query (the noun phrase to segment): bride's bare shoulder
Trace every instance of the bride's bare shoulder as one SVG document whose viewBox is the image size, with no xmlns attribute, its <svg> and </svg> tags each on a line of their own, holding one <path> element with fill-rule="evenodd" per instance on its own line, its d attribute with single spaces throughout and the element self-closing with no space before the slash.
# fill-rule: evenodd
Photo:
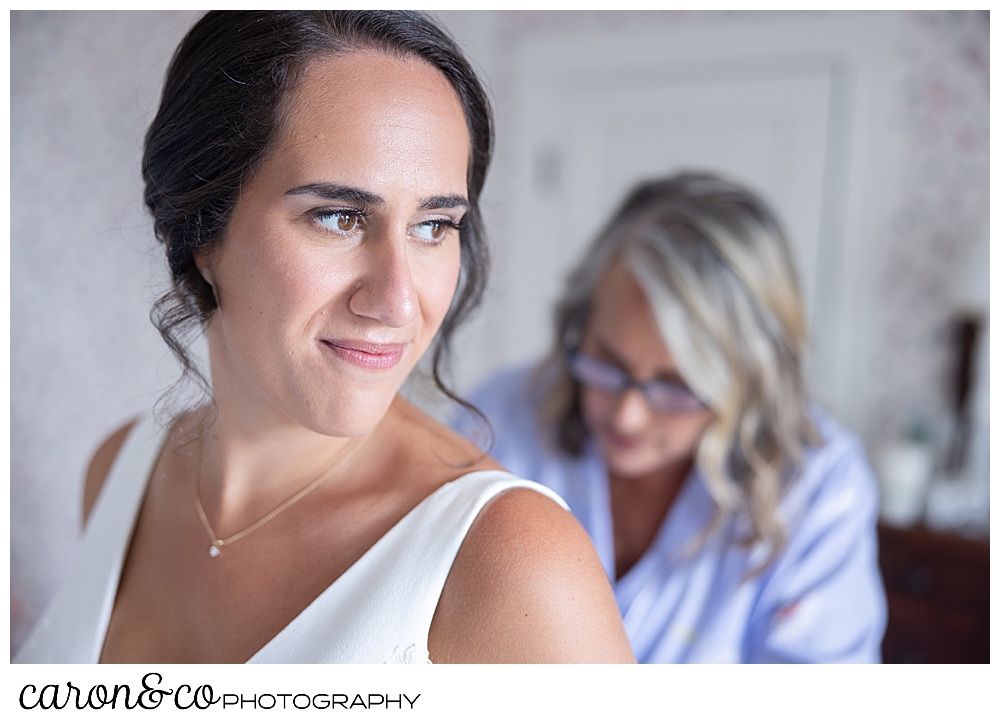
<svg viewBox="0 0 1000 724">
<path fill-rule="evenodd" d="M 586 662 L 634 662 L 608 578 L 586 533 L 573 516 L 551 499 L 529 488 L 512 488 L 487 504 L 472 526 L 456 558 L 439 601 L 428 643 L 433 662 L 555 663 Z"/>
<path fill-rule="evenodd" d="M 552 499 L 532 489 L 521 487 L 505 491 L 485 505 L 470 529 L 454 561 L 432 621 L 428 644 L 432 662 L 501 662 L 524 663 L 561 662 L 635 662 L 608 579 L 586 532 L 571 514 Z M 398 439 L 405 439 L 407 473 L 442 484 L 473 471 L 503 468 L 478 448 L 398 397 L 390 410 Z"/>
<path fill-rule="evenodd" d="M 83 525 L 85 525 L 113 464 L 125 440 L 137 421 L 133 419 L 110 434 L 100 445 L 91 458 L 86 472 L 83 495 Z"/>
</svg>

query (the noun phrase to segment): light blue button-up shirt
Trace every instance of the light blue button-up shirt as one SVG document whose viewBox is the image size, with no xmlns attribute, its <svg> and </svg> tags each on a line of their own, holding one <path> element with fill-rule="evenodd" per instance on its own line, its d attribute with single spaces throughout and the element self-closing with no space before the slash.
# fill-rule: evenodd
<svg viewBox="0 0 1000 724">
<path fill-rule="evenodd" d="M 515 474 L 542 483 L 561 495 L 588 533 L 612 584 L 625 629 L 639 663 L 726 662 L 878 662 L 886 618 L 885 596 L 877 563 L 877 488 L 860 442 L 816 408 L 811 416 L 825 442 L 822 447 L 808 450 L 800 477 L 789 487 L 778 509 L 788 535 L 783 549 L 760 575 L 746 577 L 767 556 L 762 544 L 749 549 L 738 542 L 747 529 L 747 521 L 736 517 L 724 523 L 699 546 L 699 537 L 711 520 L 716 507 L 697 469 L 689 475 L 648 550 L 620 580 L 616 580 L 613 531 L 607 471 L 595 446 L 589 444 L 578 459 L 555 449 L 552 432 L 539 429 L 536 409 L 541 400 L 537 385 L 530 382 L 531 371 L 522 369 L 495 377 L 470 400 L 488 416 L 497 435 L 491 455 Z M 454 427 L 481 444 L 473 418 L 462 414 Z"/>
</svg>

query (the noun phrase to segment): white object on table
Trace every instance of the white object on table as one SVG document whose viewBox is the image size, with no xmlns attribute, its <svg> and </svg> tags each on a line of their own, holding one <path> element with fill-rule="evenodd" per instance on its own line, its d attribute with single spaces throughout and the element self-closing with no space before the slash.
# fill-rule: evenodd
<svg viewBox="0 0 1000 724">
<path fill-rule="evenodd" d="M 895 443 L 884 449 L 878 458 L 878 469 L 881 487 L 880 517 L 891 525 L 905 527 L 918 522 L 923 515 L 926 496 L 933 469 L 933 458 L 930 446 L 926 444 L 905 441 Z"/>
</svg>

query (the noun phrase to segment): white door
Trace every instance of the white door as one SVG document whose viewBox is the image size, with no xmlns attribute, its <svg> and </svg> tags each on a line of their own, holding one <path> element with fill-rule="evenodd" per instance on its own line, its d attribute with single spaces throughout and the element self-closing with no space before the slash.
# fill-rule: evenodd
<svg viewBox="0 0 1000 724">
<path fill-rule="evenodd" d="M 505 344 L 497 351 L 506 365 L 538 358 L 548 350 L 552 336 L 551 312 L 565 278 L 629 190 L 640 180 L 665 176 L 681 170 L 708 170 L 745 183 L 759 192 L 775 209 L 792 244 L 810 317 L 815 320 L 816 282 L 821 254 L 825 167 L 834 73 L 831 63 L 782 61 L 748 67 L 745 59 L 699 64 L 619 67 L 597 74 L 570 61 L 573 53 L 563 46 L 560 63 L 552 63 L 550 47 L 527 47 L 522 58 L 523 108 L 516 131 L 522 151 L 516 165 L 511 221 L 501 240 L 496 289 L 502 301 Z M 584 43 L 577 51 L 594 57 L 594 47 Z"/>
</svg>

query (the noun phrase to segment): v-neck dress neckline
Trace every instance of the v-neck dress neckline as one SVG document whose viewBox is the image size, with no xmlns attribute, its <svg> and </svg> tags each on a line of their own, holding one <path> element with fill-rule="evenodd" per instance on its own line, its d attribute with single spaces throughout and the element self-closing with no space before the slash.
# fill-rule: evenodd
<svg viewBox="0 0 1000 724">
<path fill-rule="evenodd" d="M 428 663 L 427 636 L 440 594 L 462 542 L 480 510 L 495 496 L 516 486 L 533 489 L 567 508 L 561 497 L 544 487 L 501 470 L 472 472 L 442 486 L 423 499 L 291 621 L 251 657 L 247 663 Z M 166 434 L 149 414 L 134 424 L 108 475 L 65 581 L 13 662 L 18 663 L 98 663 L 103 647 L 123 568 L 142 501 Z"/>
</svg>

